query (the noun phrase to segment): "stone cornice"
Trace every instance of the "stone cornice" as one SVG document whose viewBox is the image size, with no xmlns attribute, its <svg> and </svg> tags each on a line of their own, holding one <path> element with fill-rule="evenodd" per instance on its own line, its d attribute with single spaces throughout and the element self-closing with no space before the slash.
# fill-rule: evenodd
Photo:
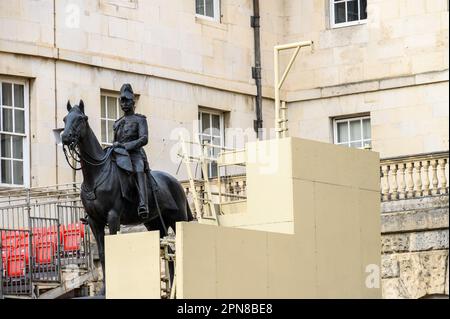
<svg viewBox="0 0 450 319">
<path fill-rule="evenodd" d="M 449 81 L 449 70 L 447 69 L 405 76 L 384 78 L 359 82 L 355 83 L 351 83 L 325 87 L 286 92 L 286 100 L 288 103 L 335 97 L 362 93 L 400 88 Z"/>
<path fill-rule="evenodd" d="M 162 66 L 148 64 L 141 61 L 121 58 L 114 56 L 88 52 L 82 52 L 62 49 L 35 43 L 5 40 L 0 39 L 0 52 L 45 58 L 97 67 L 119 71 L 126 72 L 197 85 L 234 93 L 256 96 L 256 86 L 251 83 L 241 82 Z M 448 69 L 435 71 L 398 77 L 390 77 L 331 86 L 292 91 L 281 90 L 281 99 L 289 103 L 342 96 L 361 93 L 392 89 L 448 81 L 449 73 Z M 274 99 L 273 86 L 263 86 L 263 99 Z"/>
<path fill-rule="evenodd" d="M 0 52 L 31 56 L 81 64 L 113 70 L 133 73 L 197 85 L 251 96 L 256 96 L 256 88 L 254 84 L 250 83 L 240 82 L 187 71 L 149 64 L 139 61 L 120 58 L 113 56 L 87 52 L 80 52 L 24 42 L 4 40 L 0 40 Z M 263 98 L 273 99 L 273 89 L 270 87 L 263 87 Z"/>
</svg>

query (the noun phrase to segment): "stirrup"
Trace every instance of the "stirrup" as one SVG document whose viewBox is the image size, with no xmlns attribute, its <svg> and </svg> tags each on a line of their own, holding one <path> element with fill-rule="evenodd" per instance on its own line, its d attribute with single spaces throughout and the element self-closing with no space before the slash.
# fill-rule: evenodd
<svg viewBox="0 0 450 319">
<path fill-rule="evenodd" d="M 138 210 L 138 214 L 141 219 L 148 219 L 149 215 L 148 209 L 147 209 L 144 207 L 139 207 Z"/>
</svg>

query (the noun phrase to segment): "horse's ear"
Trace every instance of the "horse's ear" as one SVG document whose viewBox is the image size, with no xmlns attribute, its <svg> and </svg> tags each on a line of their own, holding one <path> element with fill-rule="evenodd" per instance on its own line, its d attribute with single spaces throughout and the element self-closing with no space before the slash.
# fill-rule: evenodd
<svg viewBox="0 0 450 319">
<path fill-rule="evenodd" d="M 82 113 L 84 114 L 85 113 L 84 110 L 84 104 L 83 100 L 80 100 L 79 104 L 79 108 Z"/>
<path fill-rule="evenodd" d="M 70 100 L 68 100 L 67 104 L 67 108 L 68 112 L 70 112 L 72 108 L 71 103 L 70 105 Z"/>
</svg>

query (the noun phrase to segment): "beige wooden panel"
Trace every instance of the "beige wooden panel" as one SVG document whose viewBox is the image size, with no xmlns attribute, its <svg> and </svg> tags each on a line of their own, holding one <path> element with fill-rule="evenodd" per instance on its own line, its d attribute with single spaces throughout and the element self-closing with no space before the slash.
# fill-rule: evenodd
<svg viewBox="0 0 450 319">
<path fill-rule="evenodd" d="M 262 157 L 262 162 L 249 162 L 247 171 L 248 189 L 247 211 L 220 217 L 220 227 L 185 223 L 178 223 L 177 245 L 179 286 L 178 298 L 200 298 L 204 297 L 243 298 L 381 298 L 381 290 L 376 287 L 369 288 L 366 284 L 366 265 L 380 266 L 380 242 L 378 154 L 361 150 L 351 150 L 338 146 L 297 139 L 286 139 L 249 143 L 246 148 L 255 154 L 266 154 L 270 151 L 278 153 L 271 159 L 277 162 L 273 165 L 266 163 L 267 158 Z M 267 171 L 270 167 L 276 170 Z"/>
<path fill-rule="evenodd" d="M 159 231 L 146 232 L 105 236 L 105 243 L 106 283 L 106 299 L 159 299 L 161 294 L 160 269 L 160 254 Z"/>
</svg>

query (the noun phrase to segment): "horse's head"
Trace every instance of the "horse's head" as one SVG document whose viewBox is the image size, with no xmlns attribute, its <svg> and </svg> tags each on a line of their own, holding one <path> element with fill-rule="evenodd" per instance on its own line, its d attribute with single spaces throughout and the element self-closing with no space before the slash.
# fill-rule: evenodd
<svg viewBox="0 0 450 319">
<path fill-rule="evenodd" d="M 63 144 L 69 146 L 77 146 L 80 140 L 85 134 L 87 130 L 87 124 L 88 118 L 84 112 L 84 104 L 82 100 L 80 100 L 79 105 L 71 106 L 70 101 L 68 101 L 67 106 L 68 113 L 63 120 L 65 124 L 63 132 L 61 136 Z"/>
</svg>

